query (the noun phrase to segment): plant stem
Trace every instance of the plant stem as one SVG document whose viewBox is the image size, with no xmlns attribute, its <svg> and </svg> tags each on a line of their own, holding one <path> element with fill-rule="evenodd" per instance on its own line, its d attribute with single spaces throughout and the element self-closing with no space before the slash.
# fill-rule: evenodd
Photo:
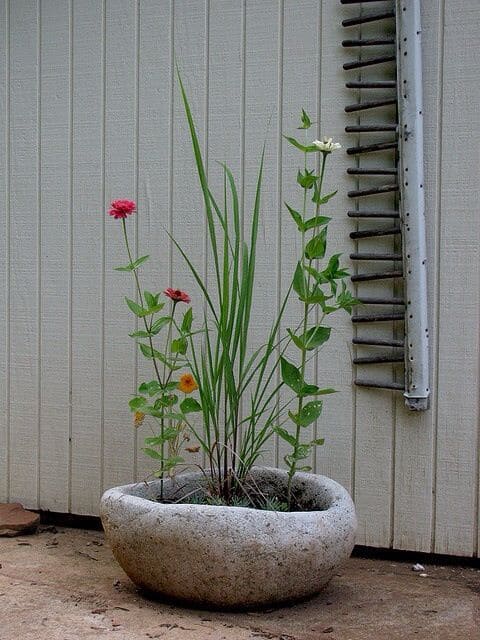
<svg viewBox="0 0 480 640">
<path fill-rule="evenodd" d="M 152 337 L 149 335 L 148 340 L 152 355 L 152 359 L 155 371 L 159 384 L 162 384 L 161 379 L 153 349 L 153 344 Z M 129 260 L 130 264 L 133 264 L 133 261 L 127 234 L 125 219 L 122 219 L 122 225 L 123 233 L 128 255 Z M 135 268 L 133 271 L 140 303 L 143 308 L 143 298 L 139 280 L 138 275 Z M 145 329 L 148 333 L 150 328 L 147 322 L 146 317 L 143 318 Z"/>
<path fill-rule="evenodd" d="M 161 449 L 162 461 L 162 466 L 160 480 L 161 480 L 160 493 L 160 499 L 163 500 L 163 491 L 164 471 L 163 467 L 164 457 L 164 445 L 163 441 L 164 431 L 164 421 L 162 417 L 161 422 L 162 451 Z M 154 354 L 153 341 L 151 336 L 148 336 L 148 340 L 152 356 L 152 360 L 155 372 L 159 385 L 163 386 L 157 362 Z M 122 219 L 122 228 L 130 265 L 133 261 L 127 233 L 125 219 Z M 143 298 L 138 275 L 135 268 L 133 271 L 140 303 L 143 309 Z M 143 320 L 146 332 L 151 331 L 145 316 Z"/>
<path fill-rule="evenodd" d="M 295 435 L 294 456 L 288 471 L 287 496 L 287 501 L 289 509 L 291 508 L 292 495 L 291 494 L 293 478 L 296 472 L 297 462 L 295 455 L 299 444 L 301 427 L 298 423 L 296 426 Z M 327 153 L 323 152 L 321 168 L 318 186 L 318 199 L 320 202 L 326 163 Z M 311 267 L 313 259 L 306 260 L 305 255 L 305 241 L 306 231 L 302 229 L 301 237 L 302 253 L 302 268 L 306 266 Z M 310 304 L 304 301 L 303 316 L 303 335 L 305 336 L 307 331 L 309 310 Z M 302 348 L 302 352 L 300 368 L 300 379 L 304 380 L 305 376 L 306 362 L 306 348 Z M 306 212 L 306 206 L 307 188 L 304 186 L 302 221 L 305 222 Z M 304 397 L 298 396 L 297 416 L 300 416 L 303 407 Z M 309 292 L 311 284 L 311 274 L 309 270 L 306 285 L 306 291 Z M 318 216 L 319 208 L 319 201 L 316 205 L 315 215 Z M 313 238 L 318 230 L 318 225 L 313 228 Z M 304 155 L 305 161 L 304 166 L 306 172 L 306 152 Z"/>
</svg>

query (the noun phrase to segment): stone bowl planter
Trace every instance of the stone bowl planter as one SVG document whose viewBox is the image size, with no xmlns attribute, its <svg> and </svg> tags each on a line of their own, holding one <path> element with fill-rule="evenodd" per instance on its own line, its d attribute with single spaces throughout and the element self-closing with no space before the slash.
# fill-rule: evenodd
<svg viewBox="0 0 480 640">
<path fill-rule="evenodd" d="M 246 508 L 182 503 L 177 504 L 157 502 L 161 481 L 128 485 L 107 490 L 101 500 L 101 517 L 107 539 L 119 564 L 136 585 L 165 597 L 200 606 L 226 609 L 255 608 L 289 602 L 316 594 L 326 585 L 340 564 L 349 557 L 353 548 L 356 519 L 353 502 L 344 487 L 327 477 L 300 472 L 294 477 L 293 492 L 307 510 L 287 513 Z M 270 496 L 281 495 L 286 486 L 287 477 L 284 471 L 267 468 L 253 468 L 251 475 L 264 494 Z M 178 476 L 175 482 L 164 481 L 164 498 L 191 495 L 202 481 L 200 473 L 188 473 Z"/>
</svg>

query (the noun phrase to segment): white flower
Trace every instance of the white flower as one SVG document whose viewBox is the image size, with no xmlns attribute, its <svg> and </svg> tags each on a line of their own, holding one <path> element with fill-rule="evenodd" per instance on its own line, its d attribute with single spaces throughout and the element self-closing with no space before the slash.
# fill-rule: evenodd
<svg viewBox="0 0 480 640">
<path fill-rule="evenodd" d="M 339 143 L 333 142 L 333 138 L 328 138 L 324 137 L 323 140 L 314 140 L 312 144 L 318 148 L 322 152 L 326 153 L 330 153 L 333 151 L 341 148 L 341 145 Z"/>
</svg>

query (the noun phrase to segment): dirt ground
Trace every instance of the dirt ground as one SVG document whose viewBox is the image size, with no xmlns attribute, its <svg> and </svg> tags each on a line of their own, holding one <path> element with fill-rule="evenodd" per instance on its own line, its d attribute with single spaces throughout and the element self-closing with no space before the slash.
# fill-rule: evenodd
<svg viewBox="0 0 480 640">
<path fill-rule="evenodd" d="M 189 609 L 150 599 L 139 593 L 115 562 L 101 532 L 66 528 L 40 527 L 40 534 L 0 540 L 0 640 L 68 640 L 102 638 L 118 640 L 161 638 L 168 640 L 318 640 L 407 640 L 412 638 L 426 640 L 480 640 L 480 571 L 470 567 L 446 566 L 426 566 L 426 577 L 414 572 L 410 563 L 354 558 L 337 574 L 323 593 L 310 601 L 281 609 L 251 613 L 221 613 Z"/>
</svg>

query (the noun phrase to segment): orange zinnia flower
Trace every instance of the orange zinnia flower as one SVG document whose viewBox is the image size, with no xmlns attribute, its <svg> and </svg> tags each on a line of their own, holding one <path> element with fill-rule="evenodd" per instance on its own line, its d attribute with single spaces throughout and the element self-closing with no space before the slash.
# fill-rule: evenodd
<svg viewBox="0 0 480 640">
<path fill-rule="evenodd" d="M 193 376 L 189 373 L 184 373 L 186 374 L 181 375 L 179 380 L 178 387 L 181 391 L 187 394 L 192 392 L 198 389 L 198 386 Z"/>
</svg>

